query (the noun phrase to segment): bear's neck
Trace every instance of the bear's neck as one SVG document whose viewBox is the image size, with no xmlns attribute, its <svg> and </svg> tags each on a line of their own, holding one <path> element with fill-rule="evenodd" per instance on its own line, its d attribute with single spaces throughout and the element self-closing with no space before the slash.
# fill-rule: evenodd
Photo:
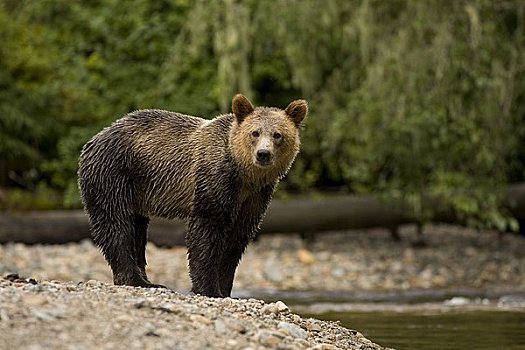
<svg viewBox="0 0 525 350">
<path fill-rule="evenodd" d="M 262 169 L 255 166 L 251 166 L 243 170 L 243 179 L 245 179 L 245 184 L 252 187 L 259 188 L 269 185 L 274 185 L 278 182 L 281 177 L 279 173 L 276 169 Z"/>
</svg>

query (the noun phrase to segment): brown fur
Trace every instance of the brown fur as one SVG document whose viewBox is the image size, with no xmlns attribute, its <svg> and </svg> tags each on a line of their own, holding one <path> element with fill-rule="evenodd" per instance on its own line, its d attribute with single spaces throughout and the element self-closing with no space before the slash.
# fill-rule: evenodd
<svg viewBox="0 0 525 350">
<path fill-rule="evenodd" d="M 80 158 L 79 183 L 84 204 L 90 219 L 94 240 L 101 248 L 113 271 L 115 283 L 143 286 L 154 286 L 146 278 L 144 250 L 149 216 L 189 218 L 188 241 L 190 268 L 194 291 L 205 295 L 224 296 L 230 294 L 234 271 L 249 238 L 253 236 L 265 212 L 275 185 L 288 171 L 299 150 L 299 127 L 307 112 L 307 103 L 301 100 L 292 102 L 286 110 L 264 107 L 254 108 L 250 101 L 240 94 L 232 99 L 233 114 L 222 115 L 210 121 L 177 113 L 157 110 L 144 110 L 131 113 L 96 135 L 84 147 Z"/>
<path fill-rule="evenodd" d="M 292 163 L 299 151 L 300 144 L 298 131 L 291 120 L 285 115 L 283 111 L 264 108 L 247 116 L 240 125 L 235 121 L 230 132 L 230 145 L 235 160 L 239 166 L 245 171 L 247 178 L 254 184 L 258 185 L 267 184 L 283 177 L 288 171 Z M 259 168 L 253 164 L 253 159 L 254 147 L 250 135 L 253 129 L 262 129 L 261 134 L 270 134 L 275 130 L 279 130 L 284 135 L 282 143 L 276 148 L 275 163 L 272 167 L 266 168 Z"/>
</svg>

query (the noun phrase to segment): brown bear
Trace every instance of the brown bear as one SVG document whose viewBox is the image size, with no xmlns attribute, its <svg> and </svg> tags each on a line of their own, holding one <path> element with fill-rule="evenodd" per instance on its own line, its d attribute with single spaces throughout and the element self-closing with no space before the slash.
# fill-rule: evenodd
<svg viewBox="0 0 525 350">
<path fill-rule="evenodd" d="M 299 150 L 299 129 L 309 109 L 305 100 L 292 101 L 285 110 L 266 107 L 254 107 L 246 97 L 237 94 L 232 101 L 232 114 L 221 115 L 211 120 L 160 110 L 141 110 L 130 113 L 95 135 L 82 149 L 79 162 L 79 185 L 84 206 L 89 217 L 94 242 L 100 247 L 112 270 L 115 284 L 145 287 L 164 287 L 149 282 L 145 270 L 146 263 L 145 252 L 148 224 L 150 216 L 188 219 L 188 231 L 186 236 L 192 291 L 206 296 L 223 297 L 230 295 L 236 268 L 249 241 L 255 234 L 265 213 L 277 183 L 287 173 Z"/>
</svg>

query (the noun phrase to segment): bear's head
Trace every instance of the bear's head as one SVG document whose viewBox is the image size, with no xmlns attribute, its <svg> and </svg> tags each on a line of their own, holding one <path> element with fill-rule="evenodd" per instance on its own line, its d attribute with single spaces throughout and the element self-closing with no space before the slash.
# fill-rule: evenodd
<svg viewBox="0 0 525 350">
<path fill-rule="evenodd" d="M 232 99 L 232 110 L 235 118 L 230 137 L 230 145 L 234 158 L 253 173 L 261 176 L 269 181 L 273 178 L 277 179 L 285 175 L 299 151 L 300 142 L 299 135 L 299 129 L 308 111 L 308 106 L 306 100 L 296 100 L 292 102 L 283 110 L 271 107 L 255 107 L 245 96 L 238 94 Z"/>
</svg>

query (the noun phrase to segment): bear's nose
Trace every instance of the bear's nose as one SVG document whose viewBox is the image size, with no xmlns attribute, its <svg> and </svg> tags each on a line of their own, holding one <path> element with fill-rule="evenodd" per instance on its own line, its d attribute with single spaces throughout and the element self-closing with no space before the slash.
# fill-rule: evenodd
<svg viewBox="0 0 525 350">
<path fill-rule="evenodd" d="M 264 150 L 264 149 L 262 150 L 258 150 L 256 154 L 256 158 L 258 162 L 263 163 L 268 163 L 271 159 L 271 152 L 268 150 Z"/>
</svg>

